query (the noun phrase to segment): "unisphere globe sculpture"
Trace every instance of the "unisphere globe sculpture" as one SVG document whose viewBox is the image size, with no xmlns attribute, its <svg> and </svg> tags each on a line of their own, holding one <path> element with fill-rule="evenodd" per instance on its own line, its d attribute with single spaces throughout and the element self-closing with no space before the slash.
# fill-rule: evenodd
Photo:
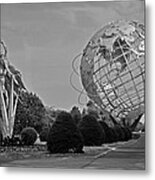
<svg viewBox="0 0 155 180">
<path fill-rule="evenodd" d="M 145 46 L 145 34 L 144 25 L 134 21 L 118 21 L 110 23 L 104 27 L 99 31 L 92 37 L 84 50 L 81 62 L 80 68 L 81 78 L 83 86 L 86 91 L 89 98 L 102 109 L 107 112 L 112 113 L 116 117 L 120 118 L 125 117 L 132 111 L 136 111 L 144 114 L 144 97 L 145 75 Z"/>
</svg>

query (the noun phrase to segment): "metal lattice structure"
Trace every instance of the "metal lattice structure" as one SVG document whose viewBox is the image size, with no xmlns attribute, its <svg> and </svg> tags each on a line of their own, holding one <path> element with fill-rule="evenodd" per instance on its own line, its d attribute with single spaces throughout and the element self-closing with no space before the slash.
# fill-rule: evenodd
<svg viewBox="0 0 155 180">
<path fill-rule="evenodd" d="M 92 37 L 84 50 L 83 55 L 81 61 L 80 70 L 82 83 L 85 90 L 89 98 L 102 109 L 107 112 L 111 113 L 116 117 L 120 118 L 125 117 L 132 111 L 139 111 L 139 113 L 144 113 L 144 105 L 145 67 L 145 34 L 144 25 L 134 21 L 119 21 L 113 22 L 105 26 Z"/>
<path fill-rule="evenodd" d="M 7 49 L 3 41 L 0 41 L 0 130 L 2 131 L 3 137 L 4 138 L 12 138 L 13 131 L 14 125 L 15 116 L 17 105 L 19 98 L 20 92 L 24 90 L 25 91 L 26 89 L 22 81 L 21 77 L 21 73 L 12 66 L 9 62 L 7 58 Z"/>
</svg>

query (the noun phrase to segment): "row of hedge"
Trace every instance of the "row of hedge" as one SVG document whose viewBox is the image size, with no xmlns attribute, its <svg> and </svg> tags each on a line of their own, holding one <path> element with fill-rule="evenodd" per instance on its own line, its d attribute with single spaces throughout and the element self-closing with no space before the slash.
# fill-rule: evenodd
<svg viewBox="0 0 155 180">
<path fill-rule="evenodd" d="M 132 135 L 131 132 L 128 128 L 122 127 L 118 125 L 113 128 L 110 128 L 106 123 L 102 121 L 98 122 L 97 120 L 94 116 L 90 115 L 86 115 L 81 119 L 77 125 L 76 124 L 73 119 L 70 113 L 64 112 L 60 112 L 56 119 L 56 120 L 52 126 L 49 130 L 44 130 L 40 135 L 40 139 L 46 141 L 47 139 L 47 144 L 48 150 L 52 153 L 66 153 L 70 151 L 77 152 L 83 152 L 83 146 L 100 146 L 105 143 L 110 143 L 120 141 L 126 141 L 130 139 Z"/>
<path fill-rule="evenodd" d="M 130 129 L 127 127 L 121 127 L 120 125 L 116 125 L 112 128 L 107 125 L 104 121 L 99 121 L 100 124 L 103 129 L 105 134 L 104 143 L 111 143 L 119 141 L 127 141 L 132 138 L 132 134 Z"/>
<path fill-rule="evenodd" d="M 48 150 L 52 153 L 66 153 L 70 151 L 79 153 L 83 152 L 83 146 L 100 146 L 105 143 L 111 143 L 119 141 L 126 141 L 130 139 L 132 135 L 130 130 L 127 128 L 119 126 L 121 125 L 116 125 L 112 128 L 107 125 L 104 121 L 100 121 L 98 122 L 96 118 L 94 116 L 90 115 L 86 115 L 76 124 L 71 115 L 72 114 L 62 111 L 57 116 L 55 121 L 51 127 L 49 128 L 47 127 L 42 130 L 39 136 L 41 141 L 47 141 L 47 146 Z M 37 132 L 34 128 L 30 127 L 27 127 L 22 130 L 20 135 L 20 139 L 18 138 L 13 140 L 12 144 L 17 143 L 15 144 L 24 145 L 33 145 L 37 139 Z M 7 138 L 3 144 L 7 145 Z M 1 134 L 0 137 L 1 139 Z M 16 142 L 19 141 L 18 143 Z"/>
</svg>

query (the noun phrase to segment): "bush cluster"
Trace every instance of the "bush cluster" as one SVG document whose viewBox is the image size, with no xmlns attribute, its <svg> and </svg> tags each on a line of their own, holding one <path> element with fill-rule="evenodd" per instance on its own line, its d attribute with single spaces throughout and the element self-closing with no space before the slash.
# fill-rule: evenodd
<svg viewBox="0 0 155 180">
<path fill-rule="evenodd" d="M 105 139 L 104 143 L 111 143 L 119 141 L 127 141 L 132 138 L 132 134 L 131 130 L 127 127 L 123 127 L 119 125 L 115 125 L 114 127 L 110 127 L 103 121 L 99 121 L 99 122 L 103 129 L 105 133 Z"/>
<path fill-rule="evenodd" d="M 57 115 L 56 120 L 53 124 L 49 131 L 47 141 L 47 146 L 50 153 L 66 153 L 70 151 L 76 152 L 79 153 L 84 152 L 82 151 L 83 147 L 83 142 L 82 137 L 72 117 L 69 113 L 62 111 Z"/>
<path fill-rule="evenodd" d="M 2 144 L 2 146 L 21 146 L 22 145 L 20 136 L 14 136 L 11 138 L 7 137 L 3 139 Z"/>
<path fill-rule="evenodd" d="M 43 141 L 47 141 L 47 145 L 48 149 L 51 153 L 66 153 L 71 151 L 76 152 L 82 152 L 83 146 L 83 145 L 88 146 L 100 146 L 105 143 L 111 143 L 119 141 L 126 141 L 130 139 L 131 139 L 131 131 L 127 127 L 123 127 L 118 124 L 116 124 L 112 127 L 108 126 L 105 121 L 97 121 L 97 118 L 93 115 L 92 114 L 88 114 L 82 117 L 76 127 L 76 123 L 74 119 L 73 118 L 73 114 L 62 111 L 57 115 L 56 120 L 53 124 L 51 128 L 49 130 L 46 128 L 41 132 L 40 136 L 40 140 Z"/>
<path fill-rule="evenodd" d="M 23 145 L 28 145 L 26 146 L 33 145 L 37 139 L 37 133 L 35 129 L 31 127 L 26 127 L 28 128 L 24 128 L 21 133 L 21 141 Z"/>
</svg>

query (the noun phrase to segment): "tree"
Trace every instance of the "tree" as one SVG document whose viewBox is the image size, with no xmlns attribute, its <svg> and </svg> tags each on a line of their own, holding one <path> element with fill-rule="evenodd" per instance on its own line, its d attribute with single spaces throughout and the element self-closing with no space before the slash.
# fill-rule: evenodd
<svg viewBox="0 0 155 180">
<path fill-rule="evenodd" d="M 47 107 L 46 105 L 45 110 L 43 121 L 44 125 L 43 129 L 46 128 L 50 128 L 48 127 L 52 126 L 53 122 L 54 123 L 56 116 L 56 111 L 51 107 Z"/>
<path fill-rule="evenodd" d="M 78 107 L 74 106 L 71 111 L 72 112 L 70 112 L 73 119 L 76 124 L 78 124 L 81 119 L 82 115 L 81 117 L 81 113 Z"/>
<path fill-rule="evenodd" d="M 96 119 L 94 115 L 85 115 L 79 123 L 78 126 L 80 131 L 82 135 L 84 140 L 84 144 L 87 146 L 100 146 L 102 144 L 104 136 L 104 133 L 102 128 Z"/>
<path fill-rule="evenodd" d="M 38 134 L 42 129 L 42 127 L 44 123 L 43 121 L 45 114 L 45 109 L 43 104 L 39 97 L 35 94 L 27 92 L 22 92 L 19 98 L 18 104 L 17 105 L 17 109 L 15 119 L 14 134 L 20 134 L 23 128 L 28 127 L 32 127 L 37 130 Z"/>
<path fill-rule="evenodd" d="M 83 148 L 83 143 L 81 134 L 73 120 L 71 114 L 64 111 L 62 111 L 57 115 L 56 120 L 53 124 L 49 131 L 47 141 L 47 146 L 50 153 L 66 153 L 70 151 L 71 149 L 74 153 L 75 152 L 81 153 Z"/>
<path fill-rule="evenodd" d="M 99 118 L 99 111 L 98 107 L 94 104 L 94 101 L 93 103 L 90 99 L 90 101 L 88 101 L 87 106 L 87 114 L 88 114 L 95 117 L 95 118 Z"/>
</svg>

